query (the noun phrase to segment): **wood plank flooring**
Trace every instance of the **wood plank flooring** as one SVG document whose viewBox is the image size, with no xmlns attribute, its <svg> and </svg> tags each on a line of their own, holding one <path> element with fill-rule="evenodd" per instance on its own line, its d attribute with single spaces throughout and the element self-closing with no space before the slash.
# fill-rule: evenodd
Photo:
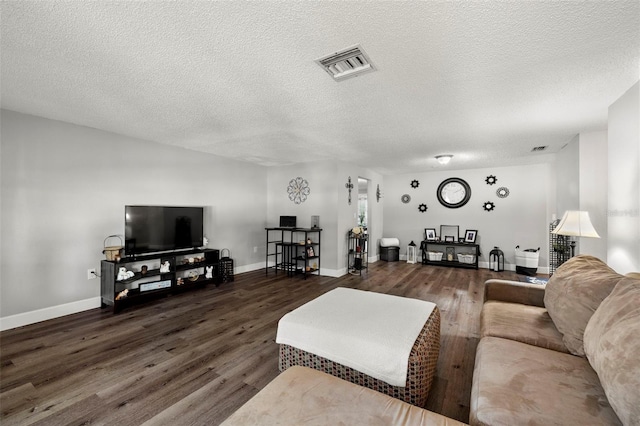
<svg viewBox="0 0 640 426">
<path fill-rule="evenodd" d="M 278 346 L 275 342 L 277 322 L 285 313 L 338 286 L 355 288 L 432 301 L 438 305 L 442 315 L 441 348 L 437 371 L 426 408 L 464 422 L 468 422 L 471 381 L 479 330 L 479 319 L 484 281 L 491 278 L 517 279 L 516 273 L 458 269 L 381 261 L 370 264 L 369 271 L 360 276 L 293 278 L 263 270 L 237 275 L 232 283 L 207 287 L 128 308 L 114 315 L 110 309 L 96 309 L 0 333 L 0 422 L 4 425 L 81 425 L 91 424 L 134 425 L 218 425 L 278 374 Z"/>
</svg>

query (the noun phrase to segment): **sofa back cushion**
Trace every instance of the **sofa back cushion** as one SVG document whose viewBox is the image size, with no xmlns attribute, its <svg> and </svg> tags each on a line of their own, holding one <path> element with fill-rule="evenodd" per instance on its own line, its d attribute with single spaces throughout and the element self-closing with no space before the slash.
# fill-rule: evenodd
<svg viewBox="0 0 640 426">
<path fill-rule="evenodd" d="M 605 299 L 589 321 L 584 334 L 584 348 L 588 359 L 592 367 L 597 373 L 610 404 L 624 425 L 640 424 L 640 279 L 626 278 L 619 282 L 610 295 Z"/>
<path fill-rule="evenodd" d="M 589 320 L 604 298 L 608 296 L 617 283 L 624 277 L 617 273 L 596 257 L 585 255 L 579 255 L 570 259 L 559 267 L 549 280 L 545 289 L 544 304 L 555 325 L 563 336 L 563 341 L 569 351 L 574 355 L 585 356 L 583 345 L 583 336 L 585 328 Z"/>
</svg>

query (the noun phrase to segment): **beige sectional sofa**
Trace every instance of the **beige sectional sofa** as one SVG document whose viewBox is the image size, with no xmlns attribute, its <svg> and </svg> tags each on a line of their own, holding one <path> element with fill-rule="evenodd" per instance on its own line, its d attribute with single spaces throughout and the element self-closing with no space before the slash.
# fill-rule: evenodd
<svg viewBox="0 0 640 426">
<path fill-rule="evenodd" d="M 487 280 L 485 287 L 485 301 L 481 316 L 481 339 L 477 348 L 470 406 L 470 425 L 640 425 L 640 279 L 619 275 L 596 257 L 581 255 L 571 259 L 559 268 L 546 285 L 540 285 L 498 280 Z"/>
</svg>

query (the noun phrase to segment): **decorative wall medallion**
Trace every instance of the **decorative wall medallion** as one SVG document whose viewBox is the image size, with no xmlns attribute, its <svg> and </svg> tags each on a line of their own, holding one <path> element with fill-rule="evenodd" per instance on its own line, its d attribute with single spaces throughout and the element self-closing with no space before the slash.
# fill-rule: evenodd
<svg viewBox="0 0 640 426">
<path fill-rule="evenodd" d="M 424 213 L 426 212 L 428 208 L 426 204 L 423 203 L 418 206 L 418 210 L 422 213 Z"/>
<path fill-rule="evenodd" d="M 299 204 L 305 201 L 310 192 L 310 189 L 306 180 L 298 176 L 297 178 L 290 180 L 287 190 L 289 195 L 289 199 L 295 203 L 295 204 Z"/>
<path fill-rule="evenodd" d="M 499 198 L 504 198 L 508 197 L 509 193 L 509 189 L 505 187 L 501 187 L 497 189 L 496 194 Z"/>
<path fill-rule="evenodd" d="M 494 210 L 495 209 L 495 205 L 493 202 L 489 201 L 483 204 L 483 207 L 485 211 L 490 212 Z"/>
<path fill-rule="evenodd" d="M 348 204 L 351 205 L 351 192 L 354 187 L 354 186 L 352 183 L 350 175 L 348 178 L 348 181 L 345 185 L 345 186 L 348 190 Z"/>
<path fill-rule="evenodd" d="M 485 180 L 488 185 L 494 185 L 497 181 L 498 180 L 496 176 L 492 175 L 489 175 Z"/>
<path fill-rule="evenodd" d="M 405 194 L 401 196 L 401 199 L 402 203 L 406 204 L 410 202 L 411 200 L 411 199 L 410 195 L 406 194 Z"/>
<path fill-rule="evenodd" d="M 413 189 L 414 187 L 414 189 L 419 187 L 419 181 L 417 180 L 412 180 L 411 184 L 410 184 Z"/>
</svg>

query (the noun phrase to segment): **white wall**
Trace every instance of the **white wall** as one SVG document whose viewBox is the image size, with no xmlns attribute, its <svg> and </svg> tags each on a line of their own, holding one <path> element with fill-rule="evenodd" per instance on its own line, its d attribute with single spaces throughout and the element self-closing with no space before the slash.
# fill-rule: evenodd
<svg viewBox="0 0 640 426">
<path fill-rule="evenodd" d="M 515 270 L 515 247 L 519 244 L 521 249 L 541 247 L 538 272 L 548 272 L 548 206 L 550 202 L 549 182 L 553 177 L 551 164 L 524 166 L 466 170 L 450 172 L 440 171 L 385 177 L 384 237 L 396 237 L 400 239 L 402 256 L 406 254 L 406 246 L 412 239 L 417 245 L 423 238 L 424 228 L 435 228 L 439 234 L 440 225 L 459 225 L 462 237 L 467 229 L 478 230 L 477 242 L 481 247 L 480 267 L 487 267 L 490 251 L 497 245 L 505 254 L 505 266 Z M 443 206 L 437 200 L 436 191 L 439 184 L 448 177 L 458 177 L 467 181 L 471 187 L 472 193 L 470 201 L 462 208 L 450 209 Z M 507 198 L 501 199 L 496 196 L 496 189 L 503 186 L 511 191 Z M 485 201 L 493 201 L 496 207 L 494 211 L 488 212 L 482 208 Z M 485 180 L 490 174 L 498 178 L 496 185 L 487 185 Z M 404 194 L 411 195 L 411 203 L 403 204 L 400 198 Z M 426 213 L 419 212 L 418 207 L 422 202 L 429 207 Z M 410 184 L 413 179 L 420 181 L 419 188 L 413 189 Z"/>
<path fill-rule="evenodd" d="M 570 210 L 579 210 L 580 202 L 580 138 L 577 134 L 572 140 L 557 153 L 555 167 L 557 185 L 556 198 L 556 205 L 557 211 L 555 212 L 558 218 L 562 218 L 565 211 Z"/>
<path fill-rule="evenodd" d="M 1 147 L 1 233 L 0 316 L 4 328 L 35 318 L 42 319 L 99 306 L 100 279 L 87 280 L 87 269 L 100 267 L 104 237 L 124 233 L 124 208 L 126 204 L 206 205 L 205 233 L 210 239 L 209 247 L 230 249 L 238 271 L 264 267 L 264 257 L 252 248 L 264 246 L 264 229 L 259 226 L 266 223 L 267 171 L 265 167 L 135 139 L 80 126 L 2 110 Z"/>
<path fill-rule="evenodd" d="M 637 83 L 609 107 L 608 123 L 608 139 L 609 143 L 608 158 L 608 252 L 607 263 L 619 273 L 625 273 L 633 271 L 640 271 L 640 83 Z"/>
<path fill-rule="evenodd" d="M 586 132 L 579 135 L 580 146 L 579 151 L 580 174 L 579 205 L 579 210 L 589 212 L 591 222 L 601 238 L 578 238 L 577 252 L 592 255 L 604 261 L 607 259 L 607 242 L 608 236 L 607 227 L 607 209 L 608 167 L 607 158 L 608 154 L 607 131 L 599 132 Z"/>
</svg>

